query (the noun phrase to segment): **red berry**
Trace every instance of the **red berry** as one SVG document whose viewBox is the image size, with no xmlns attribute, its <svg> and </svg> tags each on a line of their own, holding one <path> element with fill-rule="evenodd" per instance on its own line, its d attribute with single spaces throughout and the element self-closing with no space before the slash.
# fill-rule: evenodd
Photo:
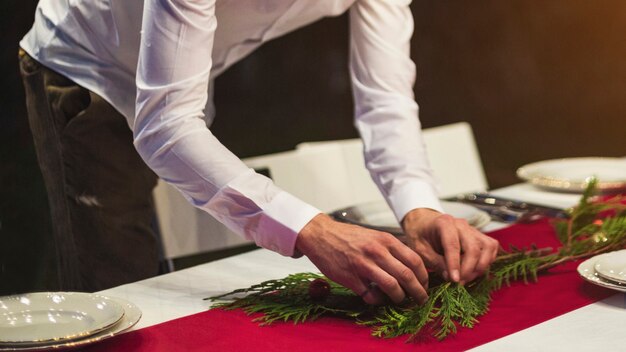
<svg viewBox="0 0 626 352">
<path fill-rule="evenodd" d="M 309 295 L 312 300 L 318 300 L 316 301 L 324 300 L 330 293 L 330 284 L 325 280 L 321 278 L 318 278 L 310 282 L 308 290 Z"/>
</svg>

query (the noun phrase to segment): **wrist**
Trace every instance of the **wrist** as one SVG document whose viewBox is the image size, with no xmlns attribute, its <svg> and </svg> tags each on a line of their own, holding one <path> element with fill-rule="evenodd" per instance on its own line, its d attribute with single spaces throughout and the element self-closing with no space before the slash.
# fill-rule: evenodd
<svg viewBox="0 0 626 352">
<path fill-rule="evenodd" d="M 330 223 L 335 222 L 328 215 L 321 213 L 311 219 L 302 229 L 298 234 L 296 239 L 295 248 L 297 253 L 307 255 L 313 248 L 314 244 L 317 240 L 316 239 L 324 233 L 328 227 Z"/>
<path fill-rule="evenodd" d="M 427 208 L 417 208 L 408 212 L 401 221 L 401 225 L 405 232 L 410 229 L 420 228 L 422 224 L 427 222 L 434 217 L 441 215 L 439 211 L 433 209 Z"/>
</svg>

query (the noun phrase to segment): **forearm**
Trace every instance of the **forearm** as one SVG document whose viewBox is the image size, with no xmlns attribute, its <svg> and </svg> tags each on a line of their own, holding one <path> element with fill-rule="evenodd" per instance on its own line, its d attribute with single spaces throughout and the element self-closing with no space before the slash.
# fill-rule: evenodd
<svg viewBox="0 0 626 352">
<path fill-rule="evenodd" d="M 441 210 L 437 196 L 432 173 L 421 133 L 421 127 L 418 117 L 418 108 L 413 95 L 413 86 L 415 79 L 415 66 L 409 55 L 410 41 L 413 30 L 413 20 L 407 1 L 384 2 L 365 0 L 356 2 L 350 10 L 350 28 L 351 32 L 350 59 L 351 74 L 355 101 L 355 124 L 359 131 L 364 143 L 364 155 L 366 163 L 374 181 L 391 205 L 398 219 L 402 219 L 410 210 L 423 207 Z"/>
<path fill-rule="evenodd" d="M 203 112 L 207 99 L 207 91 L 211 68 L 211 52 L 216 24 L 213 0 L 191 2 L 179 0 L 161 1 L 146 1 L 144 9 L 143 30 L 137 76 L 138 87 L 134 130 L 135 146 L 144 160 L 162 179 L 176 187 L 194 205 L 208 212 L 237 233 L 255 241 L 259 245 L 285 255 L 292 255 L 297 234 L 319 211 L 276 187 L 271 180 L 254 172 L 217 140 L 207 127 L 203 118 Z"/>
</svg>

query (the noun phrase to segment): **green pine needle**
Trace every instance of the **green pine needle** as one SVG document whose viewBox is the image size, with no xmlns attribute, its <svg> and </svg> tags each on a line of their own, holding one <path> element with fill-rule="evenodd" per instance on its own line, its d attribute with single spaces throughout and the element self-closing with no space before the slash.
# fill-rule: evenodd
<svg viewBox="0 0 626 352">
<path fill-rule="evenodd" d="M 229 310 L 242 309 L 248 314 L 263 313 L 253 320 L 265 326 L 280 321 L 298 323 L 314 320 L 327 315 L 352 319 L 359 325 L 370 327 L 372 336 L 383 338 L 406 336 L 408 342 L 417 341 L 420 337 L 429 335 L 441 340 L 457 332 L 459 327 L 472 328 L 479 322 L 479 318 L 488 311 L 492 292 L 519 279 L 525 283 L 538 281 L 538 273 L 568 261 L 581 259 L 606 252 L 621 249 L 626 246 L 626 206 L 621 198 L 599 203 L 592 201 L 597 181 L 592 180 L 575 208 L 569 211 L 570 218 L 558 221 L 553 225 L 563 246 L 556 252 L 549 248 L 538 249 L 534 245 L 529 249 L 511 248 L 510 252 L 500 254 L 490 268 L 490 272 L 465 286 L 431 279 L 428 301 L 421 306 L 408 298 L 402 305 L 388 304 L 376 307 L 365 304 L 363 300 L 348 289 L 317 273 L 301 273 L 290 275 L 282 279 L 270 280 L 208 299 L 218 302 L 213 306 Z M 323 297 L 312 297 L 309 292 L 312 281 L 325 279 L 329 286 L 328 292 Z M 608 217 L 600 215 L 611 212 Z"/>
</svg>

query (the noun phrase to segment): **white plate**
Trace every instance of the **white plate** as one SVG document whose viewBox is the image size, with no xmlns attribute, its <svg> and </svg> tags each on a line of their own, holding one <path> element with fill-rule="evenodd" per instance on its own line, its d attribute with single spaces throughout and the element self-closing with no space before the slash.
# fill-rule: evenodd
<svg viewBox="0 0 626 352">
<path fill-rule="evenodd" d="M 464 219 L 472 226 L 479 229 L 487 225 L 491 220 L 489 214 L 470 205 L 453 202 L 441 201 L 444 212 L 451 215 L 455 217 Z"/>
<path fill-rule="evenodd" d="M 120 320 L 124 314 L 124 309 L 117 303 L 103 296 L 93 294 L 77 292 L 42 292 L 0 297 L 0 342 L 1 346 L 20 344 L 45 344 L 58 341 L 64 341 L 86 337 L 108 328 Z"/>
<path fill-rule="evenodd" d="M 123 333 L 135 325 L 140 320 L 142 313 L 140 309 L 134 304 L 128 301 L 118 298 L 108 297 L 109 300 L 115 302 L 123 308 L 125 313 L 119 322 L 107 329 L 85 338 L 71 341 L 59 342 L 53 342 L 49 344 L 36 346 L 28 346 L 8 347 L 0 346 L 0 351 L 57 351 L 76 348 L 91 344 L 119 335 Z"/>
<path fill-rule="evenodd" d="M 375 227 L 385 229 L 395 229 L 395 233 L 401 232 L 400 225 L 396 219 L 394 214 L 389 207 L 384 201 L 380 201 L 361 204 L 334 212 L 334 214 L 341 213 L 345 214 L 345 219 L 352 222 Z M 491 220 L 489 214 L 470 205 L 452 202 L 443 201 L 441 202 L 444 212 L 458 218 L 463 218 L 472 226 L 476 228 L 480 228 L 488 224 Z"/>
<path fill-rule="evenodd" d="M 594 268 L 598 275 L 606 279 L 614 281 L 621 284 L 626 284 L 626 250 L 621 250 L 609 253 L 596 261 Z"/>
<path fill-rule="evenodd" d="M 584 261 L 578 266 L 577 270 L 581 277 L 587 281 L 594 284 L 607 288 L 623 292 L 626 292 L 626 285 L 621 285 L 617 283 L 610 282 L 599 276 L 595 269 L 595 265 L 597 261 L 603 259 L 608 253 L 592 257 Z"/>
<path fill-rule="evenodd" d="M 605 192 L 615 192 L 626 189 L 626 159 L 618 158 L 587 157 L 585 158 L 569 158 L 549 160 L 533 163 L 521 167 L 517 170 L 517 174 L 520 178 L 540 187 L 555 190 L 574 192 L 582 192 L 586 187 L 589 180 L 594 176 L 598 181 L 598 190 Z"/>
</svg>

